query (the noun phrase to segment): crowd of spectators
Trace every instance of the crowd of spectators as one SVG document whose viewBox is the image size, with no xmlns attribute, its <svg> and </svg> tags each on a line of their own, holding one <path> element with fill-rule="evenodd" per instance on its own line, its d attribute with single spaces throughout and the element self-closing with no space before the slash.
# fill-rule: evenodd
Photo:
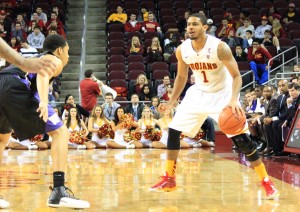
<svg viewBox="0 0 300 212">
<path fill-rule="evenodd" d="M 108 84 L 115 88 L 125 86 L 128 90 L 127 94 L 118 95 L 130 100 L 130 96 L 133 92 L 132 87 L 133 83 L 139 74 L 144 74 L 149 84 L 150 95 L 157 95 L 160 99 L 162 96 L 157 89 L 158 85 L 162 83 L 163 79 L 167 74 L 172 81 L 176 76 L 177 64 L 177 60 L 175 55 L 176 49 L 182 42 L 188 38 L 188 33 L 186 33 L 187 19 L 191 13 L 200 13 L 206 15 L 208 28 L 207 34 L 217 37 L 229 45 L 238 64 L 244 67 L 246 62 L 248 65 L 248 70 L 252 70 L 255 78 L 256 84 L 261 85 L 268 81 L 269 72 L 274 64 L 274 67 L 279 64 L 273 62 L 272 57 L 293 46 L 293 41 L 296 42 L 300 37 L 296 37 L 292 31 L 299 31 L 300 22 L 299 13 L 300 7 L 297 2 L 291 1 L 286 1 L 281 5 L 275 1 L 266 3 L 261 7 L 258 1 L 250 1 L 247 6 L 243 7 L 237 3 L 229 5 L 222 1 L 215 1 L 220 8 L 214 8 L 210 1 L 206 1 L 195 3 L 191 0 L 184 3 L 177 3 L 180 1 L 167 1 L 172 6 L 166 7 L 160 1 L 149 3 L 142 1 L 134 3 L 107 1 L 107 9 L 108 59 L 107 67 L 109 68 L 113 63 L 123 63 L 126 67 L 122 70 L 126 75 L 108 74 Z M 121 40 L 124 44 L 120 48 L 120 42 L 114 46 L 115 40 Z M 128 59 L 137 56 L 143 56 L 135 60 Z M 136 63 L 142 63 L 144 67 L 137 66 Z M 135 90 L 134 93 L 140 94 L 140 90 Z M 117 50 L 125 47 L 125 51 Z M 125 80 L 125 85 L 119 82 Z M 178 4 L 181 8 L 177 8 Z"/>
<path fill-rule="evenodd" d="M 59 34 L 66 38 L 66 30 L 65 26 L 66 12 L 67 1 L 57 1 L 51 0 L 47 3 L 39 3 L 39 1 L 8 1 L 3 5 L 7 8 L 0 10 L 0 36 L 15 50 L 25 57 L 33 57 L 42 52 L 43 43 L 46 37 L 50 34 Z M 49 91 L 49 101 L 55 107 L 55 102 L 59 101 L 59 97 L 61 84 L 61 75 L 52 81 Z M 5 60 L 2 64 L 4 67 L 10 65 Z"/>
</svg>

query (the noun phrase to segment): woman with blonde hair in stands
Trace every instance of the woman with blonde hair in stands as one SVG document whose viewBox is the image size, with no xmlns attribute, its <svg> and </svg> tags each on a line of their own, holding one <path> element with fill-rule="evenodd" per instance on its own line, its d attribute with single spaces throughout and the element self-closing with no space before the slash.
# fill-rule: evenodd
<svg viewBox="0 0 300 212">
<path fill-rule="evenodd" d="M 158 37 L 153 37 L 152 40 L 151 46 L 147 48 L 148 57 L 148 61 L 147 61 L 148 63 L 157 62 L 161 62 L 162 60 L 162 49 L 160 43 L 160 41 Z"/>
<path fill-rule="evenodd" d="M 137 127 L 137 123 L 136 122 L 132 122 L 130 127 L 125 125 L 129 124 L 127 122 L 126 124 L 125 116 L 125 112 L 124 108 L 120 106 L 120 107 L 117 108 L 114 115 L 114 119 L 111 123 L 111 126 L 114 132 L 115 132 L 115 136 L 114 139 L 108 140 L 107 143 L 107 147 L 115 149 L 134 149 L 136 146 L 136 142 L 132 141 L 133 142 L 126 142 L 124 138 L 124 134 L 128 131 L 128 128 L 133 127 Z"/>
<path fill-rule="evenodd" d="M 149 85 L 150 88 L 152 88 L 151 84 L 147 78 L 144 74 L 139 74 L 137 78 L 135 84 L 133 86 L 132 85 L 130 89 L 129 96 L 130 96 L 135 93 L 135 94 L 140 95 L 143 87 L 145 86 L 143 85 Z"/>
<path fill-rule="evenodd" d="M 66 126 L 71 134 L 70 136 L 69 145 L 69 149 L 94 149 L 95 145 L 89 141 L 85 142 L 84 140 L 88 140 L 86 138 L 89 132 L 86 126 L 78 114 L 77 108 L 76 107 L 72 107 L 69 111 L 67 119 L 63 121 L 65 125 Z M 77 133 L 77 136 L 73 136 L 71 135 L 76 135 Z"/>
<path fill-rule="evenodd" d="M 143 145 L 140 147 L 152 147 L 152 141 L 148 138 L 147 137 L 146 132 L 147 134 L 147 129 L 154 128 L 155 128 L 156 125 L 158 125 L 158 120 L 154 119 L 154 116 L 151 110 L 148 106 L 146 106 L 143 108 L 142 117 L 138 122 L 138 126 L 135 131 L 136 132 L 138 132 L 142 134 L 140 142 Z"/>
<path fill-rule="evenodd" d="M 273 35 L 277 37 L 278 39 L 283 38 L 287 38 L 288 36 L 286 32 L 281 24 L 279 19 L 278 18 L 274 18 L 272 24 L 272 29 Z"/>
<path fill-rule="evenodd" d="M 99 138 L 98 133 L 99 129 L 106 124 L 106 125 L 110 126 L 110 121 L 104 116 L 104 112 L 102 107 L 100 105 L 96 105 L 93 109 L 90 117 L 88 123 L 88 128 L 89 132 L 92 132 L 92 137 L 91 141 L 96 147 L 97 148 L 105 148 L 106 146 L 106 142 L 108 141 L 109 137 Z"/>
<path fill-rule="evenodd" d="M 143 45 L 141 45 L 139 37 L 135 36 L 132 37 L 132 38 L 130 47 L 127 47 L 126 55 L 128 56 L 129 55 L 143 55 L 144 51 L 144 49 Z"/>
</svg>

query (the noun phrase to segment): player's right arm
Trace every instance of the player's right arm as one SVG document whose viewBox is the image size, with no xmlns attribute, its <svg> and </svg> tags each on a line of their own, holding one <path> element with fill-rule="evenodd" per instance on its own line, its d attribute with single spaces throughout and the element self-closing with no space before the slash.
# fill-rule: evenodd
<svg viewBox="0 0 300 212">
<path fill-rule="evenodd" d="M 0 57 L 4 59 L 18 67 L 23 71 L 30 73 L 39 73 L 43 75 L 48 74 L 52 74 L 55 72 L 56 68 L 55 64 L 48 60 L 41 60 L 38 58 L 25 58 L 19 54 L 14 50 L 1 38 L 0 39 Z"/>
<path fill-rule="evenodd" d="M 181 44 L 176 50 L 176 56 L 178 61 L 177 74 L 174 84 L 172 95 L 168 103 L 169 108 L 171 109 L 172 106 L 174 106 L 183 90 L 186 84 L 188 78 L 188 74 L 189 66 L 183 61 L 181 53 Z"/>
</svg>

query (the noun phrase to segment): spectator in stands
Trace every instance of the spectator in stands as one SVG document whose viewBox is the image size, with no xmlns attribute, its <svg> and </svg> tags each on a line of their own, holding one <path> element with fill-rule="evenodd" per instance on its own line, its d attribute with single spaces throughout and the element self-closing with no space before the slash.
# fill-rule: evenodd
<svg viewBox="0 0 300 212">
<path fill-rule="evenodd" d="M 189 33 L 186 31 L 182 33 L 181 36 L 181 41 L 180 39 L 181 43 L 188 39 L 189 37 Z"/>
<path fill-rule="evenodd" d="M 276 7 L 273 6 L 269 7 L 269 8 L 266 15 L 270 24 L 272 25 L 272 24 L 274 17 L 278 17 L 278 15 L 280 20 L 281 18 L 280 13 L 278 11 Z"/>
<path fill-rule="evenodd" d="M 236 21 L 235 26 L 236 31 L 239 27 L 244 25 L 244 21 L 249 15 L 249 13 L 247 11 L 243 10 L 240 12 L 239 19 L 240 20 Z"/>
<path fill-rule="evenodd" d="M 178 32 L 181 33 L 185 31 L 186 31 L 187 24 L 187 20 L 189 17 L 191 13 L 189 12 L 191 11 L 186 11 L 184 14 L 184 18 L 179 20 L 177 25 L 178 27 Z"/>
<path fill-rule="evenodd" d="M 50 28 L 48 32 L 48 33 L 47 37 L 48 36 L 52 34 L 58 34 L 57 31 L 57 29 L 55 28 Z"/>
<path fill-rule="evenodd" d="M 60 74 L 60 75 L 54 78 L 52 82 L 53 90 L 53 94 L 55 98 L 56 101 L 59 101 L 59 96 L 61 89 L 61 80 L 62 74 Z"/>
<path fill-rule="evenodd" d="M 249 30 L 250 30 L 253 35 L 255 30 L 253 25 L 251 25 L 251 20 L 249 18 L 245 18 L 244 23 L 244 25 L 239 27 L 236 32 L 236 37 L 239 37 L 242 41 L 243 39 L 243 48 L 247 48 L 246 43 L 247 45 L 247 40 L 246 31 Z"/>
<path fill-rule="evenodd" d="M 222 38 L 222 42 L 223 40 L 226 44 L 227 43 L 228 46 L 231 47 L 231 48 L 237 46 L 235 45 L 240 45 L 240 39 L 235 36 L 235 32 L 234 28 L 227 28 L 226 32 L 226 36 Z"/>
<path fill-rule="evenodd" d="M 53 82 L 51 82 L 49 86 L 48 99 L 49 104 L 53 107 L 56 107 L 56 100 L 53 94 Z"/>
<path fill-rule="evenodd" d="M 284 29 L 280 22 L 280 18 L 279 20 L 278 17 L 274 17 L 272 24 L 272 28 L 273 36 L 276 36 L 278 39 L 283 38 L 287 38 L 288 36 L 288 35 Z"/>
<path fill-rule="evenodd" d="M 89 69 L 85 71 L 84 76 L 85 74 L 85 79 L 80 82 L 81 103 L 82 106 L 85 110 L 90 111 L 94 108 L 97 103 L 97 98 L 100 94 L 101 93 L 100 88 L 101 87 L 103 83 L 99 80 L 96 82 L 93 78 L 93 70 Z"/>
<path fill-rule="evenodd" d="M 63 11 L 59 10 L 59 8 L 58 7 L 54 5 L 52 8 L 51 12 L 55 12 L 57 16 L 57 17 L 63 24 L 64 26 L 65 24 L 65 15 Z M 51 13 L 50 16 L 51 18 Z"/>
<path fill-rule="evenodd" d="M 21 23 L 17 22 L 16 21 L 15 27 L 11 32 L 11 37 L 16 37 L 19 41 L 27 39 L 27 34 L 21 27 Z"/>
<path fill-rule="evenodd" d="M 137 20 L 138 22 L 142 23 L 149 20 L 148 17 L 150 10 L 148 13 L 148 9 L 145 5 L 141 5 L 140 10 L 141 11 L 138 15 Z M 157 21 L 157 19 L 154 14 L 154 19 L 152 20 Z"/>
<path fill-rule="evenodd" d="M 128 34 L 130 32 L 139 32 L 141 30 L 142 24 L 136 20 L 136 14 L 133 14 L 133 12 L 130 16 L 130 20 L 127 22 L 126 23 L 124 26 L 125 32 L 125 34 Z"/>
<path fill-rule="evenodd" d="M 57 18 L 57 14 L 54 12 L 51 13 L 51 18 L 45 25 L 46 31 L 47 29 L 47 33 L 48 35 L 48 31 L 52 28 L 56 28 L 57 29 L 57 33 L 65 38 L 66 38 L 66 34 L 63 27 L 63 23 Z"/>
<path fill-rule="evenodd" d="M 0 23 L 4 23 L 3 24 L 4 31 L 2 31 L 7 33 L 5 33 L 6 37 L 4 39 L 8 42 L 10 40 L 11 30 L 12 22 L 10 18 L 6 17 L 6 12 L 4 10 L 0 10 Z"/>
<path fill-rule="evenodd" d="M 166 45 L 164 51 L 164 55 L 163 53 L 164 60 L 165 62 L 169 62 L 169 59 L 171 55 L 175 54 L 176 50 L 179 45 L 177 36 L 174 34 L 171 39 L 171 42 Z"/>
<path fill-rule="evenodd" d="M 225 17 L 222 21 L 222 24 L 220 24 L 216 32 L 218 38 L 222 38 L 226 36 L 226 32 L 229 27 L 228 26 L 228 21 Z"/>
<path fill-rule="evenodd" d="M 126 56 L 131 55 L 143 55 L 144 51 L 144 49 L 143 45 L 141 45 L 139 38 L 140 37 L 134 36 L 133 36 L 131 41 L 131 45 L 127 47 L 126 52 Z"/>
<path fill-rule="evenodd" d="M 34 31 L 28 36 L 27 41 L 28 39 L 28 44 L 33 47 L 37 49 L 37 50 L 41 50 L 43 47 L 43 45 L 45 38 L 44 34 L 42 33 L 40 28 L 39 26 L 35 26 L 34 29 Z"/>
<path fill-rule="evenodd" d="M 166 93 L 167 89 L 167 85 L 170 84 L 170 77 L 167 75 L 163 77 L 163 81 L 162 84 L 158 85 L 157 90 L 157 96 L 160 98 L 162 98 L 163 94 Z"/>
<path fill-rule="evenodd" d="M 26 33 L 28 29 L 28 27 L 26 21 L 24 20 L 24 16 L 22 14 L 18 14 L 16 19 L 14 23 L 13 22 L 13 27 L 12 27 L 14 30 L 16 23 L 20 23 L 21 27 L 21 29 L 25 31 Z"/>
<path fill-rule="evenodd" d="M 160 103 L 160 99 L 156 96 L 154 96 L 153 98 L 152 96 L 150 107 L 150 109 L 154 115 L 155 120 L 156 119 L 159 119 L 160 117 L 160 113 L 158 111 L 158 107 Z"/>
<path fill-rule="evenodd" d="M 251 30 L 247 30 L 246 33 L 246 37 L 247 38 L 243 39 L 243 47 L 247 53 L 248 50 L 248 47 L 252 45 L 253 39 L 253 34 Z"/>
<path fill-rule="evenodd" d="M 115 13 L 111 14 L 107 20 L 108 25 L 109 24 L 118 23 L 125 24 L 127 20 L 127 14 L 125 13 L 123 13 L 123 9 L 121 5 L 117 6 L 117 13 Z"/>
<path fill-rule="evenodd" d="M 7 31 L 5 31 L 3 22 L 0 22 L 0 37 L 5 40 L 7 35 Z"/>
<path fill-rule="evenodd" d="M 154 94 L 152 88 L 153 87 L 151 87 L 147 84 L 143 86 L 140 94 L 139 95 L 139 100 L 142 101 L 151 101 L 151 100 L 154 96 Z"/>
<path fill-rule="evenodd" d="M 20 51 L 20 43 L 18 38 L 16 37 L 11 37 L 9 44 L 8 42 L 9 46 L 10 46 L 15 50 L 18 52 Z"/>
<path fill-rule="evenodd" d="M 289 3 L 288 8 L 288 10 L 285 15 L 283 15 L 282 19 L 283 23 L 287 24 L 291 22 L 296 22 L 300 23 L 300 15 L 297 11 L 294 3 Z"/>
<path fill-rule="evenodd" d="M 236 45 L 235 48 L 235 52 L 234 50 L 233 55 L 234 57 L 237 62 L 242 61 L 246 62 L 247 60 L 247 54 L 243 49 L 241 45 Z"/>
<path fill-rule="evenodd" d="M 139 102 L 139 96 L 136 94 L 132 94 L 131 97 L 131 103 L 125 107 L 125 113 L 129 113 L 133 115 L 135 121 L 137 121 L 142 117 L 142 113 L 144 106 L 144 105 Z"/>
<path fill-rule="evenodd" d="M 161 62 L 162 60 L 162 49 L 160 45 L 160 41 L 159 41 L 158 37 L 153 37 L 152 40 L 151 46 L 147 48 L 148 60 L 147 62 L 150 63 L 157 62 Z"/>
<path fill-rule="evenodd" d="M 208 34 L 214 37 L 216 37 L 216 33 L 217 27 L 213 25 L 213 20 L 212 19 L 208 19 L 207 22 L 208 27 L 206 31 L 206 34 Z"/>
<path fill-rule="evenodd" d="M 295 64 L 293 70 L 295 72 L 300 72 L 300 66 L 297 64 Z"/>
<path fill-rule="evenodd" d="M 136 82 L 134 85 L 130 87 L 130 91 L 129 94 L 130 96 L 135 93 L 135 94 L 139 95 L 140 94 L 142 89 L 144 85 L 149 85 L 151 88 L 151 85 L 147 78 L 144 74 L 139 74 L 141 75 L 138 75 Z"/>
<path fill-rule="evenodd" d="M 235 20 L 233 18 L 232 13 L 228 12 L 225 12 L 224 17 L 225 18 L 227 19 L 228 23 L 228 27 L 230 28 L 234 28 L 236 23 L 235 24 Z"/>
<path fill-rule="evenodd" d="M 36 8 L 36 12 L 40 20 L 41 19 L 42 20 L 45 25 L 47 21 L 47 15 L 45 14 L 40 6 L 37 6 Z M 31 17 L 31 20 L 33 20 L 33 17 Z"/>
<path fill-rule="evenodd" d="M 28 33 L 29 31 L 33 31 L 33 30 L 36 25 L 36 24 L 40 27 L 41 31 L 44 31 L 45 25 L 42 19 L 39 19 L 38 13 L 36 12 L 35 11 L 32 15 L 32 19 L 29 23 Z M 35 25 L 32 24 L 35 22 Z"/>
<path fill-rule="evenodd" d="M 249 47 L 248 52 L 248 61 L 250 64 L 250 68 L 253 72 L 255 77 L 255 80 L 261 85 L 268 80 L 268 72 L 270 68 L 266 63 L 267 63 L 267 60 L 270 61 L 270 65 L 271 67 L 273 63 L 274 62 L 269 60 L 271 60 L 272 56 L 270 54 L 265 48 L 261 48 L 259 41 L 259 39 L 254 39 L 252 45 L 252 47 Z"/>
<path fill-rule="evenodd" d="M 69 111 L 71 107 L 76 107 L 79 115 L 82 119 L 82 116 L 88 118 L 89 116 L 89 112 L 83 108 L 83 107 L 78 104 L 75 103 L 73 95 L 69 94 L 65 96 L 65 103 L 64 107 L 61 108 L 62 120 L 64 120 L 68 117 Z"/>
<path fill-rule="evenodd" d="M 28 44 L 27 40 L 21 40 L 20 44 L 22 48 L 20 48 L 20 54 L 27 58 L 28 57 L 32 57 L 37 55 L 38 53 L 37 49 L 32 47 Z"/>
<path fill-rule="evenodd" d="M 195 78 L 194 74 L 191 74 L 190 78 L 186 85 L 185 85 L 184 89 L 181 94 L 181 97 L 184 97 L 187 91 L 191 86 L 195 84 Z"/>
<path fill-rule="evenodd" d="M 267 30 L 271 30 L 272 28 L 272 26 L 270 25 L 268 25 L 268 20 L 267 16 L 262 16 L 261 19 L 261 25 L 258 26 L 255 30 L 255 35 L 254 33 L 255 38 L 258 38 L 262 40 L 264 39 L 264 32 Z"/>
<path fill-rule="evenodd" d="M 108 92 L 108 93 L 105 94 L 105 103 L 102 104 L 104 105 L 102 105 L 105 117 L 110 121 L 114 120 L 114 115 L 117 108 L 121 106 L 118 103 L 114 102 L 114 98 L 113 94 Z"/>
<path fill-rule="evenodd" d="M 262 41 L 262 44 L 267 47 L 268 46 L 275 46 L 277 50 L 277 54 L 278 53 L 281 51 L 279 41 L 277 37 L 275 36 L 272 37 L 272 32 L 270 30 L 266 30 L 264 33 L 264 37 Z"/>
<path fill-rule="evenodd" d="M 148 14 L 148 21 L 144 21 L 142 25 L 142 30 L 144 33 L 149 32 L 157 32 L 159 35 L 161 39 L 162 35 L 162 32 L 160 26 L 158 22 L 154 21 L 154 13 L 150 11 Z"/>
<path fill-rule="evenodd" d="M 161 99 L 167 101 L 169 101 L 170 97 L 171 98 L 173 90 L 173 84 L 171 83 L 167 85 L 167 89 L 165 93 L 163 95 Z"/>
<path fill-rule="evenodd" d="M 296 83 L 300 82 L 300 76 L 293 76 L 291 80 L 292 83 Z"/>
</svg>

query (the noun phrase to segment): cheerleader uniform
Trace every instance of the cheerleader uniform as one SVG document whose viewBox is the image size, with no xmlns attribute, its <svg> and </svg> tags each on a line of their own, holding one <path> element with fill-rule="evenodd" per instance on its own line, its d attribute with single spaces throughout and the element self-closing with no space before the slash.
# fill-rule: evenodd
<svg viewBox="0 0 300 212">
<path fill-rule="evenodd" d="M 106 146 L 106 142 L 110 139 L 106 137 L 105 138 L 101 138 L 101 139 L 98 137 L 97 132 L 93 132 L 92 135 L 92 139 L 90 139 L 94 142 L 95 142 L 100 145 L 104 147 Z M 95 129 L 99 129 L 102 125 L 100 126 L 95 122 L 94 121 L 93 128 Z"/>
<path fill-rule="evenodd" d="M 123 138 L 125 131 L 126 133 L 127 129 L 120 129 L 115 131 L 115 136 L 114 141 L 118 144 L 123 146 L 127 146 L 129 144 L 124 140 L 124 136 Z"/>
</svg>

